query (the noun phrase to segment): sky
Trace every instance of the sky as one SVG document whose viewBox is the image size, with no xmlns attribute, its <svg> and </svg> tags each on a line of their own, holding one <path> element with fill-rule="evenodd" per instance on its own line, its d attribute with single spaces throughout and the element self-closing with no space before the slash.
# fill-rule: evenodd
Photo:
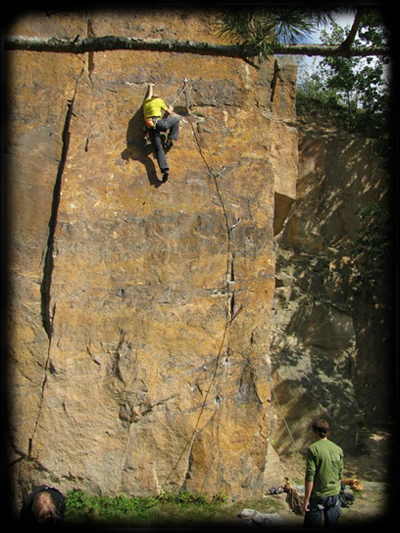
<svg viewBox="0 0 400 533">
<path fill-rule="evenodd" d="M 297 56 L 298 64 L 298 84 L 300 84 L 310 76 L 313 72 L 317 71 L 319 63 L 323 60 L 323 57 L 317 56 L 310 57 L 308 56 Z M 349 31 L 354 21 L 355 11 L 349 11 L 336 15 L 335 20 L 342 28 L 347 27 Z M 321 27 L 311 34 L 301 42 L 312 44 L 322 44 L 320 36 L 323 28 Z M 389 80 L 392 70 L 392 64 L 384 66 L 384 78 Z M 330 25 L 324 29 L 331 30 Z"/>
<path fill-rule="evenodd" d="M 299 56 L 298 61 L 299 68 L 298 77 L 298 82 L 301 82 L 302 76 L 307 76 L 312 74 L 318 67 L 319 62 L 324 58 L 317 56 L 310 57 L 308 56 Z M 353 10 L 348 12 L 342 13 L 335 16 L 335 21 L 344 29 L 347 25 L 350 29 L 354 20 L 355 13 Z M 320 36 L 323 28 L 320 27 L 304 39 L 303 43 L 316 44 L 322 44 Z M 330 30 L 329 26 L 324 29 Z"/>
<path fill-rule="evenodd" d="M 337 24 L 343 28 L 347 26 L 351 27 L 353 23 L 355 14 L 354 12 L 345 12 L 347 13 L 342 13 L 335 16 L 335 20 Z M 320 28 L 314 32 L 303 41 L 306 43 L 321 44 L 320 36 L 322 28 Z"/>
</svg>

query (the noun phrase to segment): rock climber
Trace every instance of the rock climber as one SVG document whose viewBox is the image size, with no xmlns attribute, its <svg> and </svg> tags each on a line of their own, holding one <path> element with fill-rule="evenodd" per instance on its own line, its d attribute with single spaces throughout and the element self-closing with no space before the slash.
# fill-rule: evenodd
<svg viewBox="0 0 400 533">
<path fill-rule="evenodd" d="M 37 488 L 24 499 L 20 513 L 19 523 L 29 524 L 39 526 L 50 526 L 55 527 L 64 525 L 65 503 L 64 495 L 57 489 L 53 487 L 41 486 Z"/>
<path fill-rule="evenodd" d="M 173 105 L 167 106 L 162 98 L 154 94 L 154 83 L 149 83 L 143 106 L 145 125 L 146 130 L 149 135 L 151 143 L 153 147 L 158 164 L 163 175 L 162 182 L 166 182 L 169 175 L 169 169 L 165 153 L 165 150 L 169 150 L 173 145 L 173 141 L 177 143 L 179 132 L 179 117 L 173 114 Z M 164 147 L 161 139 L 160 132 L 168 132 L 168 138 Z"/>
<path fill-rule="evenodd" d="M 324 527 L 335 527 L 340 515 L 340 502 L 339 495 L 341 488 L 341 480 L 343 472 L 343 452 L 341 448 L 328 439 L 329 423 L 322 419 L 313 423 L 312 428 L 314 436 L 317 440 L 308 447 L 306 458 L 305 493 L 304 504 L 305 517 L 304 520 L 304 527 L 322 527 L 322 517 L 324 517 Z"/>
</svg>

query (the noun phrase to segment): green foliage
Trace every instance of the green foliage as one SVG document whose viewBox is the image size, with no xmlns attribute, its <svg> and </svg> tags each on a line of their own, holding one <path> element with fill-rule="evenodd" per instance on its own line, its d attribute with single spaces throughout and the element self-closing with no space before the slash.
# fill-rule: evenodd
<svg viewBox="0 0 400 533">
<path fill-rule="evenodd" d="M 113 498 L 98 496 L 89 496 L 80 491 L 71 491 L 67 493 L 66 504 L 66 511 L 67 521 L 73 522 L 77 522 L 97 521 L 102 519 L 106 521 L 119 521 L 133 516 L 144 518 L 150 509 L 158 505 L 159 501 L 155 498 L 131 498 L 123 495 L 119 495 Z"/>
<path fill-rule="evenodd" d="M 206 495 L 189 491 L 186 491 L 182 493 L 164 493 L 160 498 L 160 502 L 166 502 L 181 506 L 182 505 L 208 505 L 210 502 L 209 498 Z"/>
<path fill-rule="evenodd" d="M 380 260 L 391 259 L 393 255 L 393 249 L 391 239 L 391 218 L 388 212 L 384 210 L 375 202 L 357 210 L 356 213 L 359 217 L 361 222 L 361 228 L 359 231 L 359 237 L 353 243 L 353 252 L 356 256 L 362 254 L 373 260 L 378 259 Z"/>
<path fill-rule="evenodd" d="M 360 223 L 360 228 L 358 231 L 358 238 L 352 242 L 352 249 L 351 253 L 354 267 L 353 277 L 354 283 L 353 287 L 356 292 L 367 285 L 374 287 L 377 281 L 385 279 L 390 275 L 391 271 L 390 266 L 394 257 L 394 250 L 392 236 L 392 218 L 389 212 L 383 209 L 375 202 L 356 210 Z"/>
<path fill-rule="evenodd" d="M 175 520 L 186 522 L 213 516 L 227 500 L 226 495 L 218 494 L 211 498 L 203 494 L 188 491 L 181 493 L 165 493 L 160 498 L 146 497 L 137 498 L 120 495 L 115 497 L 95 496 L 90 496 L 80 491 L 71 491 L 67 493 L 66 504 L 66 523 L 87 525 L 100 523 L 118 525 L 131 524 L 144 524 L 171 523 Z"/>
<path fill-rule="evenodd" d="M 245 45 L 254 55 L 264 56 L 270 53 L 272 45 L 277 43 L 290 44 L 295 44 L 308 35 L 321 23 L 331 19 L 332 9 L 325 6 L 305 6 L 301 8 L 283 5 L 269 6 L 250 6 L 230 7 L 218 13 L 215 26 L 219 36 L 227 36 L 236 43 Z"/>
<path fill-rule="evenodd" d="M 300 81 L 298 85 L 298 113 L 301 114 L 308 111 L 313 102 L 318 101 L 334 110 L 346 130 L 352 132 L 360 132 L 366 137 L 373 139 L 379 139 L 382 148 L 388 145 L 388 136 L 390 112 L 390 92 L 388 72 L 389 57 L 355 57 L 351 58 L 337 57 L 327 57 L 318 63 L 318 66 L 311 76 L 300 76 Z M 379 11 L 371 8 L 366 9 L 362 17 L 355 45 L 371 46 L 384 44 L 388 42 L 389 36 Z M 334 22 L 331 22 L 331 31 L 322 30 L 321 35 L 323 43 L 329 45 L 336 45 L 343 43 L 350 30 L 349 26 L 344 29 Z"/>
</svg>

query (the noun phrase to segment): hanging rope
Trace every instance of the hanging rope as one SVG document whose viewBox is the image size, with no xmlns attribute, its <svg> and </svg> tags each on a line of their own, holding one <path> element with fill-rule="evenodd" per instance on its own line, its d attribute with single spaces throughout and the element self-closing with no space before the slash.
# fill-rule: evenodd
<svg viewBox="0 0 400 533">
<path fill-rule="evenodd" d="M 292 433 L 286 420 L 284 416 L 282 415 L 281 417 L 285 425 L 287 431 L 294 447 L 296 452 L 298 455 L 303 465 L 305 466 L 305 462 L 303 457 L 300 452 L 293 437 Z M 271 390 L 274 397 L 274 399 L 278 406 L 279 410 L 281 410 L 281 406 L 279 402 L 276 394 L 274 389 L 272 388 Z"/>
<path fill-rule="evenodd" d="M 176 97 L 172 104 L 172 107 L 184 93 L 185 95 L 188 113 L 188 121 L 191 127 L 198 151 L 204 162 L 210 175 L 212 176 L 224 216 L 227 230 L 227 270 L 226 274 L 227 284 L 228 306 L 227 317 L 218 353 L 216 358 L 215 367 L 203 401 L 193 430 L 183 449 L 169 474 L 161 486 L 161 494 L 177 468 L 185 453 L 189 446 L 193 445 L 207 401 L 218 372 L 220 360 L 230 326 L 244 307 L 245 311 L 245 318 L 251 325 L 248 313 L 248 288 L 246 284 L 244 303 L 240 306 L 238 311 L 233 315 L 229 312 L 231 296 L 231 290 L 229 285 L 228 276 L 233 259 L 232 244 L 232 237 L 233 231 L 242 220 L 236 218 L 236 222 L 231 226 L 229 222 L 228 214 L 218 182 L 218 178 L 226 169 L 224 166 L 218 173 L 208 161 L 203 152 L 202 143 L 206 148 L 212 161 L 213 156 L 204 138 L 199 142 L 202 135 L 197 122 L 193 123 L 190 119 L 190 110 L 193 105 L 188 94 L 189 84 L 187 78 L 183 77 L 183 87 Z M 281 416 L 292 443 L 303 464 L 304 461 L 296 444 L 286 420 L 284 416 Z M 256 347 L 259 357 L 263 355 L 256 339 L 252 336 L 252 341 Z M 271 392 L 280 411 L 281 409 L 280 403 L 273 388 L 271 388 Z M 257 251 L 255 246 L 253 261 L 254 264 Z"/>
<path fill-rule="evenodd" d="M 191 434 L 182 451 L 169 474 L 161 487 L 161 494 L 178 466 L 188 447 L 192 445 L 197 434 L 201 419 L 205 409 L 207 401 L 218 372 L 220 360 L 222 354 L 229 328 L 232 323 L 232 318 L 229 313 L 230 303 L 230 291 L 228 283 L 227 285 L 228 309 L 223 333 L 218 353 L 216 359 L 214 370 L 197 418 L 195 426 Z M 228 254 L 226 278 L 230 269 L 230 265 L 231 243 L 228 218 L 225 206 L 218 184 L 217 178 L 226 169 L 222 169 L 217 175 L 208 162 L 201 149 L 201 144 L 198 138 L 200 132 L 196 129 L 191 120 L 188 120 L 191 126 L 197 148 L 209 172 L 213 178 L 224 215 L 227 229 L 227 256 Z M 192 105 L 187 90 L 189 86 L 187 78 L 183 78 L 184 86 L 175 99 L 172 105 L 178 100 L 184 92 L 189 115 Z M 207 148 L 211 157 L 213 157 L 208 147 Z"/>
<path fill-rule="evenodd" d="M 289 426 L 285 418 L 282 414 L 282 409 L 277 397 L 276 393 L 273 387 L 271 387 L 271 392 L 280 412 L 281 418 L 283 420 L 284 424 L 294 448 L 302 463 L 305 467 L 305 462 L 297 446 Z M 252 324 L 250 320 L 248 309 L 248 301 L 249 297 L 248 290 L 248 286 L 249 285 L 245 284 L 245 295 L 244 302 L 242 306 L 245 310 L 245 319 L 248 323 L 251 330 Z M 252 338 L 252 342 L 255 346 L 257 350 L 259 357 L 263 356 L 262 355 L 262 351 L 255 336 L 253 334 Z M 257 248 L 254 244 L 253 262 L 253 266 L 257 255 Z M 253 268 L 253 277 L 254 275 L 254 266 Z M 250 205 L 249 208 L 250 211 Z"/>
<path fill-rule="evenodd" d="M 217 356 L 214 370 L 210 384 L 207 390 L 203 401 L 201 405 L 200 411 L 194 428 L 180 455 L 168 476 L 164 482 L 161 487 L 161 495 L 163 494 L 164 488 L 177 468 L 182 458 L 189 446 L 193 444 L 205 407 L 212 387 L 216 378 L 217 372 L 219 367 L 219 363 L 225 342 L 226 336 L 231 322 L 227 319 L 225 326 L 219 350 Z"/>
<path fill-rule="evenodd" d="M 183 80 L 183 87 L 181 91 L 180 91 L 175 99 L 172 103 L 171 105 L 174 106 L 175 104 L 181 96 L 186 90 L 188 85 L 188 81 L 186 77 L 184 77 Z"/>
</svg>

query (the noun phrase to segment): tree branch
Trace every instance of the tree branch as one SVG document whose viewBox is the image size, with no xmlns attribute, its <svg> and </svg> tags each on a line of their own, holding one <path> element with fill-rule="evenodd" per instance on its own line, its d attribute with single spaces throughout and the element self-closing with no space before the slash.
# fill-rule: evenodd
<svg viewBox="0 0 400 533">
<path fill-rule="evenodd" d="M 247 59 L 256 55 L 250 48 L 243 45 L 225 45 L 191 41 L 182 41 L 158 39 L 147 39 L 113 36 L 94 37 L 67 39 L 55 37 L 49 38 L 43 38 L 19 36 L 5 36 L 4 41 L 5 50 L 19 50 L 45 52 L 83 54 L 81 53 L 120 50 L 128 50 L 185 53 Z M 353 56 L 390 55 L 390 50 L 387 46 L 364 47 L 352 48 L 342 53 L 340 46 L 317 45 L 308 44 L 306 45 L 271 45 L 271 54 L 322 56 L 343 56 L 348 57 Z"/>
<path fill-rule="evenodd" d="M 320 56 L 328 57 L 330 56 L 347 57 L 388 56 L 392 55 L 388 46 L 364 46 L 354 47 L 349 50 L 343 52 L 340 45 L 329 45 L 307 44 L 303 44 L 299 45 L 274 45 L 272 53 L 275 54 L 297 55 Z"/>
<path fill-rule="evenodd" d="M 349 33 L 347 37 L 344 42 L 340 45 L 339 50 L 340 48 L 341 53 L 345 55 L 345 57 L 349 57 L 350 52 L 359 28 L 364 10 L 363 6 L 359 6 L 357 9 L 356 15 Z"/>
</svg>

